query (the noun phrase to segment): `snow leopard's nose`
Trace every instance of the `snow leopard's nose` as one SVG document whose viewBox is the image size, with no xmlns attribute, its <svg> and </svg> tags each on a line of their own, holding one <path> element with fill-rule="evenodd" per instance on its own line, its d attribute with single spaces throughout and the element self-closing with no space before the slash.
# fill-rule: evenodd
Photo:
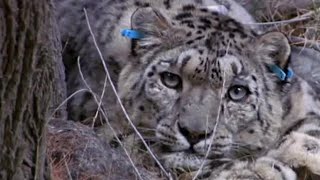
<svg viewBox="0 0 320 180">
<path fill-rule="evenodd" d="M 182 135 L 186 138 L 191 145 L 193 145 L 206 138 L 210 136 L 210 132 L 202 131 L 194 131 L 191 129 L 178 123 L 179 130 Z"/>
</svg>

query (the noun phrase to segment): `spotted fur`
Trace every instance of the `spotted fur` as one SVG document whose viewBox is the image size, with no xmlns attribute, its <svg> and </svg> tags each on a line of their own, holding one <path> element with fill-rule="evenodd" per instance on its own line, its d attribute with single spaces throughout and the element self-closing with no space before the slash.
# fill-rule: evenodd
<svg viewBox="0 0 320 180">
<path fill-rule="evenodd" d="M 117 59 L 122 67 L 118 82 L 119 94 L 130 116 L 143 135 L 151 139 L 158 156 L 166 168 L 173 170 L 181 170 L 194 174 L 204 162 L 201 177 L 212 179 L 275 179 L 292 180 L 297 178 L 296 168 L 305 167 L 315 174 L 320 174 L 320 103 L 319 96 L 308 83 L 298 76 L 282 81 L 270 70 L 270 66 L 276 65 L 286 71 L 290 66 L 290 47 L 287 39 L 282 33 L 274 32 L 258 35 L 249 27 L 230 16 L 210 11 L 202 6 L 205 1 L 195 1 L 191 4 L 174 1 L 157 1 L 161 4 L 144 3 L 140 2 L 126 7 L 116 26 L 111 23 L 105 26 L 113 26 L 113 30 L 108 29 L 108 34 L 112 34 L 113 40 L 106 48 L 106 57 L 111 56 L 107 52 L 118 53 Z M 144 38 L 132 41 L 119 36 L 120 29 L 130 27 L 144 33 Z M 151 133 L 143 129 L 153 129 Z M 89 67 L 86 71 L 93 71 Z M 110 3 L 116 1 L 105 1 Z"/>
<path fill-rule="evenodd" d="M 64 62 L 66 66 L 68 93 L 70 95 L 80 89 L 86 88 L 79 74 L 79 69 L 77 65 L 77 58 L 80 57 L 81 69 L 86 80 L 96 94 L 101 96 L 104 82 L 105 73 L 95 46 L 94 47 L 93 41 L 88 29 L 83 8 L 87 10 L 88 15 L 91 26 L 103 55 L 110 70 L 112 80 L 116 83 L 120 71 L 123 67 L 131 58 L 131 40 L 121 36 L 120 32 L 122 29 L 131 27 L 131 17 L 138 8 L 150 6 L 160 8 L 162 13 L 176 15 L 176 9 L 182 7 L 186 11 L 191 10 L 196 6 L 202 7 L 206 11 L 206 7 L 221 4 L 229 9 L 229 14 L 234 17 L 240 17 L 239 21 L 248 23 L 252 23 L 253 19 L 241 6 L 230 0 L 219 0 L 217 1 L 209 0 L 112 0 L 54 0 L 55 8 L 63 44 Z M 79 93 L 69 100 L 68 106 L 69 118 L 78 121 L 83 121 L 90 120 L 95 115 L 97 107 L 90 93 Z M 112 119 L 114 110 L 112 105 L 116 103 L 111 87 L 107 84 L 104 103 L 104 107 L 109 113 Z M 201 37 L 201 29 L 194 34 L 189 35 L 193 36 Z"/>
</svg>

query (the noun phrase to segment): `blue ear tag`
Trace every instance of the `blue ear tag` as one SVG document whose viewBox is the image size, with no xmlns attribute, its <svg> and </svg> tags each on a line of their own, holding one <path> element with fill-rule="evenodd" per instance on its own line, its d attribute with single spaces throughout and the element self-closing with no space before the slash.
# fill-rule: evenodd
<svg viewBox="0 0 320 180">
<path fill-rule="evenodd" d="M 293 69 L 288 68 L 287 71 L 287 75 L 279 66 L 275 65 L 270 65 L 269 67 L 271 71 L 277 75 L 280 80 L 284 81 L 286 79 L 292 78 L 294 74 L 292 70 Z"/>
<path fill-rule="evenodd" d="M 287 71 L 287 77 L 285 78 L 292 78 L 294 75 L 294 73 L 292 69 L 290 68 L 288 68 Z"/>
<path fill-rule="evenodd" d="M 130 39 L 140 39 L 144 37 L 143 33 L 140 32 L 136 30 L 128 29 L 124 29 L 121 31 L 121 35 Z"/>
</svg>

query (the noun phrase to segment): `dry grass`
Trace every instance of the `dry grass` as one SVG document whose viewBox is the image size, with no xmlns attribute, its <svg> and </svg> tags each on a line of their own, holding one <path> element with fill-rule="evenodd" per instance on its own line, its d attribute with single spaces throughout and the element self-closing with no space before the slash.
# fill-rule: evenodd
<svg viewBox="0 0 320 180">
<path fill-rule="evenodd" d="M 265 14 L 261 16 L 259 21 L 266 23 L 265 30 L 268 31 L 278 31 L 282 32 L 287 35 L 290 40 L 292 45 L 301 46 L 312 48 L 320 51 L 320 8 L 319 3 L 313 3 L 308 9 L 294 8 L 289 9 L 286 11 L 283 10 L 285 6 L 284 1 L 272 0 L 266 10 Z"/>
</svg>

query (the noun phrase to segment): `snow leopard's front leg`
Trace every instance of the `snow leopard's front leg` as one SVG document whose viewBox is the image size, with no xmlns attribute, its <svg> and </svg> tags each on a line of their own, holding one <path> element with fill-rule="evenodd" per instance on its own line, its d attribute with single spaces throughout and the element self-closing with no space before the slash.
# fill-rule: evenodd
<svg viewBox="0 0 320 180">
<path fill-rule="evenodd" d="M 320 139 L 314 137 L 302 132 L 293 132 L 286 137 L 284 141 L 280 144 L 279 148 L 271 151 L 268 154 L 268 156 L 276 159 L 282 162 L 295 169 L 302 168 L 306 169 L 313 174 L 320 175 Z"/>
<path fill-rule="evenodd" d="M 245 161 L 236 161 L 232 164 L 226 165 L 212 172 L 211 177 L 210 175 L 209 180 L 296 180 L 297 178 L 296 173 L 289 167 L 283 163 L 272 158 L 268 157 L 262 157 L 253 162 Z"/>
<path fill-rule="evenodd" d="M 307 132 L 315 132 L 314 130 L 310 131 L 311 130 L 306 131 L 308 126 L 300 126 L 302 127 L 292 132 L 284 138 L 278 148 L 271 150 L 266 156 L 259 158 L 255 161 L 251 162 L 246 162 L 236 161 L 231 165 L 225 166 L 221 169 L 215 170 L 212 174 L 210 178 L 212 180 L 220 180 L 224 179 L 229 180 L 241 180 L 248 179 L 253 180 L 257 179 L 266 180 L 293 180 L 297 179 L 297 173 L 302 173 L 297 171 L 299 169 L 304 169 L 311 174 L 307 175 L 310 176 L 320 178 L 320 139 Z"/>
<path fill-rule="evenodd" d="M 273 150 L 269 151 L 268 156 L 278 160 L 286 164 L 294 169 L 304 169 L 312 175 L 318 177 L 315 179 L 320 179 L 320 119 L 319 112 L 313 112 L 311 113 L 307 113 L 305 117 L 299 121 L 292 127 L 292 131 L 287 133 L 287 134 L 282 140 L 278 147 Z M 314 109 L 317 111 L 319 109 Z M 311 106 L 314 107 L 315 105 Z"/>
</svg>

